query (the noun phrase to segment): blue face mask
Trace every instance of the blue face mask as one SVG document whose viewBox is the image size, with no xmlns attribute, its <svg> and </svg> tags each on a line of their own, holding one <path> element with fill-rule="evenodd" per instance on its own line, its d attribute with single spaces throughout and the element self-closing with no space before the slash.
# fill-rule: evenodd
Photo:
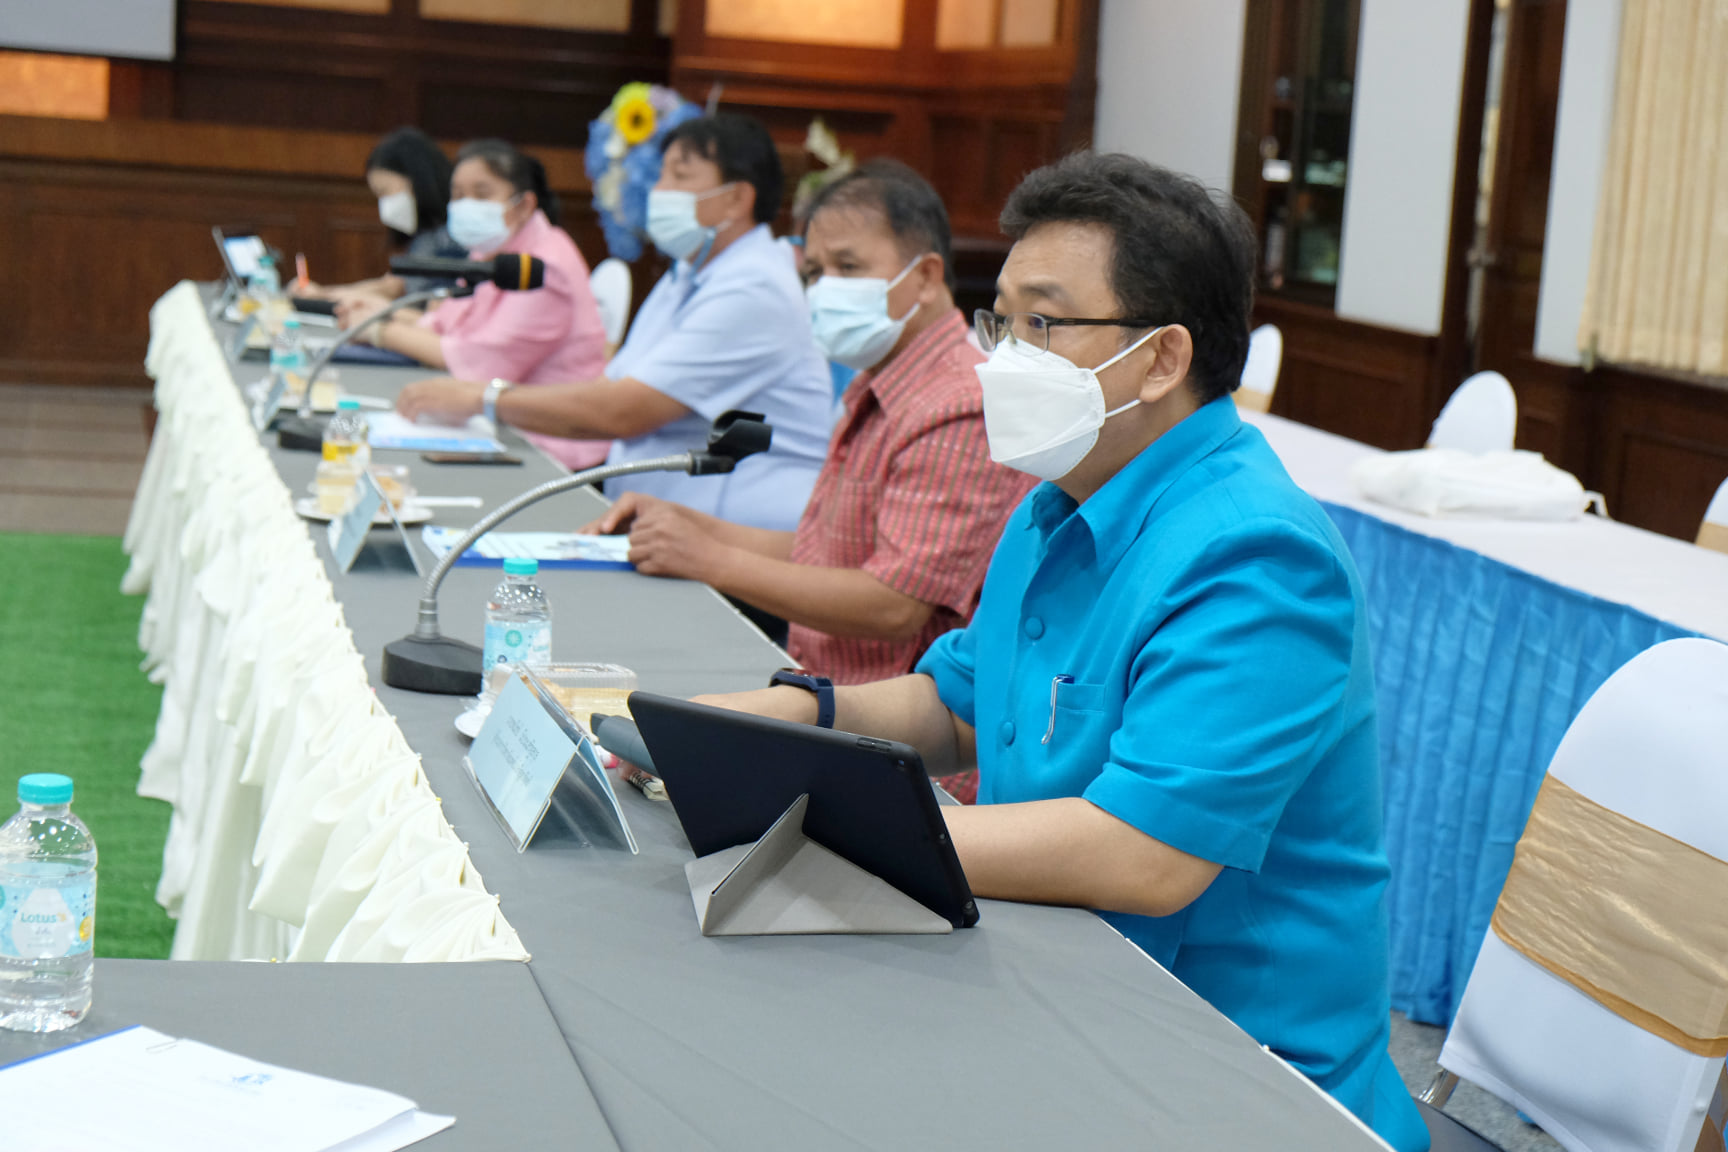
<svg viewBox="0 0 1728 1152">
<path fill-rule="evenodd" d="M 898 319 L 889 317 L 887 295 L 924 257 L 915 258 L 893 280 L 823 276 L 806 290 L 814 335 L 827 358 L 857 371 L 869 370 L 882 360 L 898 341 L 906 325 L 921 306 L 916 304 Z"/>
<path fill-rule="evenodd" d="M 646 230 L 652 242 L 665 254 L 675 260 L 688 260 L 700 265 L 714 242 L 719 229 L 700 225 L 695 208 L 699 201 L 732 187 L 729 183 L 699 195 L 685 190 L 655 188 L 650 190 L 647 203 Z"/>
<path fill-rule="evenodd" d="M 468 198 L 449 201 L 447 212 L 447 230 L 455 242 L 471 250 L 484 252 L 496 247 L 509 238 L 511 230 L 505 220 L 506 203 Z"/>
</svg>

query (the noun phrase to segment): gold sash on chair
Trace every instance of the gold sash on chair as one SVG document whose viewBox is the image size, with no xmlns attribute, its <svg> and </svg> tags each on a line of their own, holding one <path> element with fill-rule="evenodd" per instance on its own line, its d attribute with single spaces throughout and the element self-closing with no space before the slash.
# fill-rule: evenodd
<svg viewBox="0 0 1728 1152">
<path fill-rule="evenodd" d="M 1705 521 L 1701 525 L 1695 541 L 1698 546 L 1720 552 L 1728 553 L 1728 525 Z"/>
<path fill-rule="evenodd" d="M 1728 863 L 1595 803 L 1550 774 L 1543 782 L 1492 920 L 1493 931 L 1509 946 L 1627 1020 L 1695 1054 L 1719 1058 L 1728 1055 Z"/>
</svg>

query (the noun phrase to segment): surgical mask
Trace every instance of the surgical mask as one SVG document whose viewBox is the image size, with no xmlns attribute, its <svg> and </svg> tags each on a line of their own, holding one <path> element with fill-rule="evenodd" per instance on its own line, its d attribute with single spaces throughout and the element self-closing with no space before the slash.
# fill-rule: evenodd
<svg viewBox="0 0 1728 1152">
<path fill-rule="evenodd" d="M 922 259 L 920 255 L 891 280 L 823 276 L 806 290 L 815 339 L 829 359 L 860 372 L 874 367 L 892 349 L 920 305 L 916 304 L 903 316 L 895 320 L 888 315 L 888 292 L 900 283 Z"/>
<path fill-rule="evenodd" d="M 655 188 L 650 190 L 647 203 L 646 230 L 652 242 L 664 253 L 675 260 L 689 260 L 699 265 L 705 258 L 717 235 L 717 228 L 702 226 L 697 220 L 696 205 L 701 200 L 730 188 L 732 184 L 726 184 L 699 195 L 685 190 Z"/>
<path fill-rule="evenodd" d="M 1030 350 L 1023 342 L 1007 339 L 997 345 L 987 362 L 975 367 L 982 387 L 986 432 L 992 461 L 1052 482 L 1070 473 L 1091 451 L 1106 420 L 1141 404 L 1139 399 L 1106 412 L 1104 394 L 1096 376 L 1138 348 L 1163 328 L 1154 329 L 1095 369 L 1079 367 L 1055 352 Z"/>
<path fill-rule="evenodd" d="M 447 214 L 447 229 L 455 242 L 471 250 L 486 251 L 504 242 L 511 232 L 505 220 L 506 204 L 494 201 L 466 198 L 450 201 Z"/>
<path fill-rule="evenodd" d="M 417 230 L 417 205 L 412 192 L 403 191 L 383 196 L 378 199 L 379 218 L 384 225 L 398 232 L 413 236 Z"/>
</svg>

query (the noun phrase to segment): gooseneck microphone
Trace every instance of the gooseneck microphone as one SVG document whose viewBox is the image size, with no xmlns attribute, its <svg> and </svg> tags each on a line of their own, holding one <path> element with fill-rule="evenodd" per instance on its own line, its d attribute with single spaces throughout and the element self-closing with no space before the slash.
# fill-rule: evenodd
<svg viewBox="0 0 1728 1152">
<path fill-rule="evenodd" d="M 279 447 L 299 451 L 320 451 L 327 421 L 315 416 L 313 410 L 313 386 L 340 349 L 369 327 L 381 323 L 394 313 L 408 307 L 472 295 L 473 286 L 447 284 L 420 292 L 406 294 L 391 302 L 378 312 L 341 331 L 312 363 L 306 377 L 304 394 L 297 415 L 278 419 L 275 424 Z"/>
<path fill-rule="evenodd" d="M 442 557 L 424 583 L 414 633 L 385 645 L 381 664 L 382 679 L 391 686 L 424 693 L 475 696 L 482 688 L 482 650 L 474 645 L 441 635 L 437 599 L 443 579 L 471 545 L 515 513 L 548 497 L 573 488 L 621 476 L 661 471 L 682 472 L 694 476 L 730 473 L 741 459 L 769 450 L 773 430 L 759 413 L 730 410 L 715 418 L 705 448 L 626 464 L 602 466 L 550 480 L 516 497 L 484 516 Z"/>
<path fill-rule="evenodd" d="M 488 262 L 438 258 L 393 257 L 389 262 L 392 274 L 465 281 L 472 285 L 490 283 L 503 290 L 529 290 L 543 287 L 546 268 L 542 260 L 521 253 L 500 253 Z"/>
</svg>

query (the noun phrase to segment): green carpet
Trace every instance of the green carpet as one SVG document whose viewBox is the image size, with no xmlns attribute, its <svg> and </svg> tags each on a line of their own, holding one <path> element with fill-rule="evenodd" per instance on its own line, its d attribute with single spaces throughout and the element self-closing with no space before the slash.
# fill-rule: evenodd
<svg viewBox="0 0 1728 1152">
<path fill-rule="evenodd" d="M 143 598 L 122 596 L 118 586 L 127 564 L 118 538 L 0 534 L 0 811 L 0 821 L 16 812 L 16 779 L 30 772 L 59 772 L 74 778 L 76 794 L 72 809 L 91 830 L 99 850 L 96 949 L 97 956 L 167 958 L 174 924 L 154 901 L 170 814 L 169 805 L 135 795 L 140 760 L 153 735 L 162 692 L 139 671 L 140 656 L 136 643 Z"/>
</svg>

